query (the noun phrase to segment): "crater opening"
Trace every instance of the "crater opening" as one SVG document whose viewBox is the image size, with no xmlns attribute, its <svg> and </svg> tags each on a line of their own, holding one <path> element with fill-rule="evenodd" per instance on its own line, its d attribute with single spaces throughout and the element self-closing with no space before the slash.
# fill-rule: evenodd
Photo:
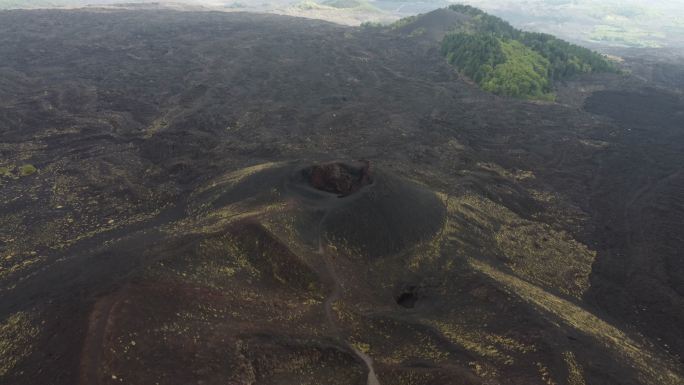
<svg viewBox="0 0 684 385">
<path fill-rule="evenodd" d="M 403 292 L 397 297 L 396 301 L 398 305 L 407 308 L 414 308 L 419 298 L 417 291 L 417 287 L 413 286 L 408 286 L 410 287 L 405 288 Z"/>
<path fill-rule="evenodd" d="M 314 165 L 302 171 L 309 184 L 316 189 L 330 193 L 336 194 L 340 197 L 346 197 L 358 191 L 365 186 L 373 183 L 372 179 L 370 161 L 359 161 L 357 162 L 333 162 Z"/>
</svg>

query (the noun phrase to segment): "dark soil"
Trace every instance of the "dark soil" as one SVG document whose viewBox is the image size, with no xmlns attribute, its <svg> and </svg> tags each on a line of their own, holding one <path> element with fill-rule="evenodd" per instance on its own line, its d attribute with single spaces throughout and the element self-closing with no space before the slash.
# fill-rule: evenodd
<svg viewBox="0 0 684 385">
<path fill-rule="evenodd" d="M 629 76 L 581 78 L 559 91 L 575 104 L 537 103 L 495 97 L 476 88 L 445 63 L 434 40 L 452 20 L 436 14 L 417 23 L 428 31 L 426 38 L 409 37 L 410 32 L 345 27 L 314 20 L 242 13 L 123 10 L 0 11 L 0 347 L 0 384 L 365 384 L 372 368 L 381 384 L 653 384 L 680 385 L 684 368 L 684 236 L 684 104 L 678 90 L 667 90 L 668 66 L 658 66 L 657 86 Z M 21 176 L 21 166 L 35 165 L 37 173 Z M 567 291 L 569 281 L 582 292 Z M 552 310 L 562 303 L 566 312 Z"/>
</svg>

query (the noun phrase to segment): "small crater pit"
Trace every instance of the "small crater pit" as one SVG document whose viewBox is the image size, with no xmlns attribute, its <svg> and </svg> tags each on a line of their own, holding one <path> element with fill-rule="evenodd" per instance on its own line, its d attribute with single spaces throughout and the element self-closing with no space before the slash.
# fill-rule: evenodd
<svg viewBox="0 0 684 385">
<path fill-rule="evenodd" d="M 340 197 L 345 197 L 355 193 L 365 186 L 372 184 L 372 179 L 370 161 L 359 161 L 357 162 L 333 162 L 314 165 L 303 170 L 304 176 L 310 185 L 318 190 L 336 194 Z"/>
<path fill-rule="evenodd" d="M 407 308 L 414 308 L 419 298 L 418 292 L 418 288 L 415 286 L 407 286 L 399 295 L 396 299 L 397 304 L 402 307 Z"/>
</svg>

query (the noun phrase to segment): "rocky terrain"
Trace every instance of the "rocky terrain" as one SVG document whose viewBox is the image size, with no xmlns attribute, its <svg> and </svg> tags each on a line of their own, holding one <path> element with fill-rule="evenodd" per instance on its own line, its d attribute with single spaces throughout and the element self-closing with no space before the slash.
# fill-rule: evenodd
<svg viewBox="0 0 684 385">
<path fill-rule="evenodd" d="M 666 80 L 682 69 L 660 66 L 649 72 L 649 61 L 629 62 L 636 74 L 589 74 L 558 85 L 556 102 L 522 101 L 487 94 L 445 62 L 433 33 L 416 36 L 407 31 L 347 27 L 315 20 L 260 14 L 94 9 L 86 10 L 0 11 L 0 384 L 592 384 L 681 384 L 684 380 L 684 235 L 684 104 L 680 86 Z M 433 17 L 427 32 L 444 30 L 459 17 Z"/>
</svg>

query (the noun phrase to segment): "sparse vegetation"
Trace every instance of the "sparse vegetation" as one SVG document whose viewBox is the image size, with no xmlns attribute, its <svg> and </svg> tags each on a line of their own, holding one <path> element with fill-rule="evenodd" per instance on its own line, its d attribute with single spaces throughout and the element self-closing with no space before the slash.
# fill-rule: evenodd
<svg viewBox="0 0 684 385">
<path fill-rule="evenodd" d="M 34 165 L 30 164 L 26 164 L 19 167 L 19 176 L 26 177 L 24 176 L 29 176 L 37 172 L 38 171 L 36 167 Z"/>
<path fill-rule="evenodd" d="M 631 338 L 621 330 L 571 302 L 556 296 L 530 283 L 496 269 L 485 263 L 472 259 L 468 261 L 471 266 L 501 284 L 508 290 L 514 292 L 524 300 L 556 316 L 565 323 L 595 338 L 607 348 L 612 350 L 617 355 L 629 361 L 632 365 L 648 383 L 673 385 L 680 384 L 682 379 L 678 373 L 669 367 L 669 362 L 660 360 L 659 354 L 637 340 Z"/>
<path fill-rule="evenodd" d="M 584 378 L 583 368 L 578 364 L 575 356 L 572 351 L 568 351 L 563 353 L 563 357 L 566 363 L 568 371 L 568 378 L 567 383 L 570 385 L 586 385 Z"/>
<path fill-rule="evenodd" d="M 424 35 L 426 31 L 425 28 L 424 28 L 420 27 L 422 28 L 417 28 L 410 33 L 409 36 L 410 37 L 416 37 Z"/>
<path fill-rule="evenodd" d="M 0 323 L 0 379 L 7 374 L 24 358 L 30 354 L 31 350 L 31 342 L 37 335 L 40 331 L 32 324 L 30 315 L 24 312 L 19 312 L 11 315 Z"/>
<path fill-rule="evenodd" d="M 396 30 L 397 29 L 401 28 L 414 22 L 417 20 L 418 16 L 407 16 L 409 17 L 402 18 L 398 20 L 390 25 L 390 29 Z"/>
<path fill-rule="evenodd" d="M 362 23 L 361 24 L 360 26 L 365 29 L 382 28 L 383 26 L 383 24 L 378 22 L 367 21 Z"/>
<path fill-rule="evenodd" d="M 25 164 L 18 167 L 12 166 L 4 166 L 0 167 L 0 177 L 16 179 L 19 177 L 24 177 L 29 176 L 34 174 L 39 171 L 34 165 L 30 164 Z"/>
<path fill-rule="evenodd" d="M 0 177 L 12 177 L 12 167 L 6 166 L 2 166 L 4 167 L 0 167 Z"/>
</svg>

